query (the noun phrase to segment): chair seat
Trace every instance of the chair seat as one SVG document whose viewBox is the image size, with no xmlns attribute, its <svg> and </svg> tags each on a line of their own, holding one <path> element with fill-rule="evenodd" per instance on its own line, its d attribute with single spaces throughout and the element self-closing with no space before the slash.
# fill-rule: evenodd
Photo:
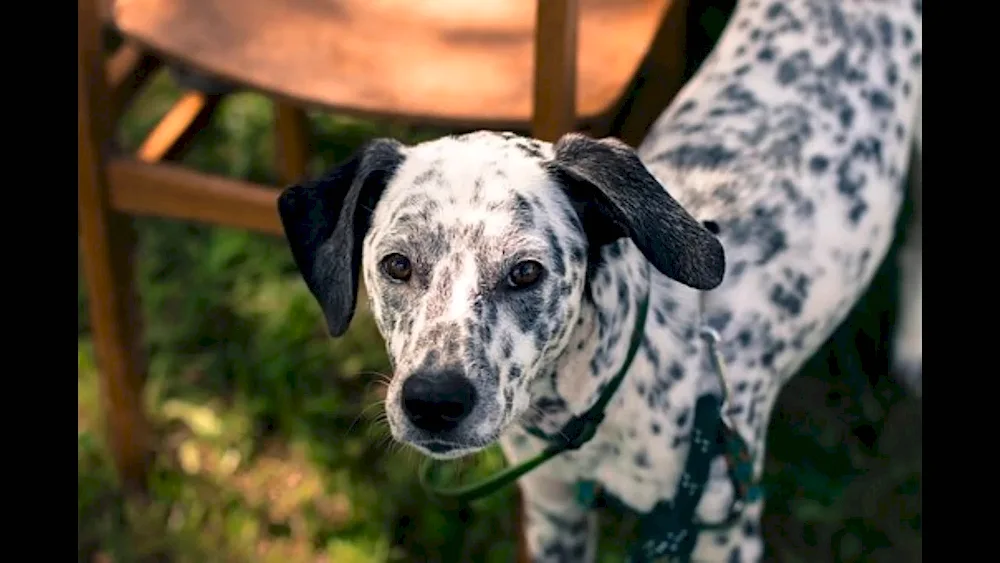
<svg viewBox="0 0 1000 563">
<path fill-rule="evenodd" d="M 117 0 L 114 17 L 118 28 L 126 35 L 167 57 L 203 72 L 308 106 L 356 114 L 417 119 L 430 124 L 478 127 L 521 127 L 531 122 L 536 0 Z M 611 110 L 628 85 L 651 44 L 669 0 L 580 0 L 577 114 L 582 123 Z"/>
</svg>

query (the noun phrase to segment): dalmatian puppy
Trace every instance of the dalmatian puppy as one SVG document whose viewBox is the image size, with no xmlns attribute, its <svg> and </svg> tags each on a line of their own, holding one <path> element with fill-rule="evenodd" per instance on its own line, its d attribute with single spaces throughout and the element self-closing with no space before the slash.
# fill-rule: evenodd
<svg viewBox="0 0 1000 563">
<path fill-rule="evenodd" d="M 911 157 L 921 84 L 921 2 L 912 0 L 742 0 L 711 56 L 657 122 L 637 152 L 617 141 L 570 134 L 551 144 L 507 133 L 477 132 L 407 146 L 389 139 L 375 140 L 324 177 L 283 191 L 278 206 L 292 253 L 334 336 L 344 334 L 353 316 L 361 277 L 395 372 L 384 403 L 393 438 L 437 459 L 459 458 L 499 441 L 512 464 L 530 457 L 547 445 L 527 428 L 554 436 L 572 416 L 585 412 L 625 362 L 641 302 L 649 303 L 639 349 L 594 438 L 579 449 L 562 454 L 522 478 L 529 552 L 535 561 L 594 561 L 596 517 L 574 497 L 574 484 L 589 480 L 640 514 L 675 494 L 692 442 L 692 407 L 702 394 L 720 392 L 698 330 L 706 324 L 717 331 L 731 391 L 725 412 L 752 446 L 758 477 L 770 414 L 781 387 L 825 341 L 866 288 L 891 242 Z M 748 505 L 730 530 L 700 533 L 693 556 L 696 561 L 752 562 L 762 559 L 759 501 Z M 921 369 L 919 237 L 904 261 L 908 312 L 896 340 L 896 363 L 916 386 Z M 721 457 L 716 459 L 696 516 L 707 523 L 723 520 L 734 494 Z"/>
</svg>

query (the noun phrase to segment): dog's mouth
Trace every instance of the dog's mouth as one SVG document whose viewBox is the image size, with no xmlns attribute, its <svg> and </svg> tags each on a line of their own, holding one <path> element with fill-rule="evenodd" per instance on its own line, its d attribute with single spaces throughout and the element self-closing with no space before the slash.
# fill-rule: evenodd
<svg viewBox="0 0 1000 563">
<path fill-rule="evenodd" d="M 408 442 L 413 447 L 422 453 L 435 459 L 443 460 L 460 458 L 478 452 L 495 443 L 497 439 L 486 440 L 473 442 L 444 440 L 435 438 Z"/>
</svg>

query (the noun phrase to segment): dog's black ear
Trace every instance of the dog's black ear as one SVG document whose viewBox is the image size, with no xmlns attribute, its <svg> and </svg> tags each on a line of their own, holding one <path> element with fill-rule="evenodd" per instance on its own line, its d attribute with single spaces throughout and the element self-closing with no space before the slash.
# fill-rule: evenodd
<svg viewBox="0 0 1000 563">
<path fill-rule="evenodd" d="M 278 210 L 295 262 L 308 287 L 323 309 L 332 336 L 340 336 L 346 331 L 355 311 L 361 260 L 362 241 L 369 228 L 371 215 L 388 181 L 403 160 L 402 145 L 391 139 L 378 139 L 369 143 L 347 160 L 319 179 L 288 187 L 278 197 Z"/>
<path fill-rule="evenodd" d="M 655 268 L 668 277 L 690 287 L 701 290 L 713 289 L 721 283 L 725 268 L 724 250 L 718 239 L 680 206 L 646 168 L 632 149 L 620 141 L 610 138 L 596 140 L 573 132 L 562 137 L 554 146 L 555 157 L 549 164 L 550 171 L 565 188 L 580 216 L 592 245 L 601 245 L 628 236 Z"/>
</svg>

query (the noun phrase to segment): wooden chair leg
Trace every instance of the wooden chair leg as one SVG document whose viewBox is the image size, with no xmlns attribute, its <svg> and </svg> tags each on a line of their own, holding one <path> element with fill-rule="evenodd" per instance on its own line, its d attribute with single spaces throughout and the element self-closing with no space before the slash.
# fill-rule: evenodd
<svg viewBox="0 0 1000 563">
<path fill-rule="evenodd" d="M 142 403 L 142 390 L 145 378 L 145 362 L 139 341 L 139 320 L 138 302 L 133 282 L 132 253 L 135 237 L 129 218 L 115 214 L 109 209 L 107 195 L 92 142 L 81 135 L 79 141 L 78 214 L 83 270 L 87 286 L 93 340 L 100 373 L 100 394 L 102 409 L 105 414 L 104 427 L 117 469 L 124 485 L 131 490 L 144 490 L 150 450 L 150 431 Z"/>
<path fill-rule="evenodd" d="M 275 105 L 276 150 L 277 168 L 279 175 L 279 180 L 286 186 L 300 181 L 307 175 L 309 154 L 308 123 L 306 113 L 302 108 L 281 102 L 276 100 Z"/>
<path fill-rule="evenodd" d="M 102 166 L 103 152 L 112 141 L 113 123 L 105 68 L 101 57 L 98 6 L 93 1 L 78 3 L 78 214 L 80 241 L 83 252 L 82 268 L 87 283 L 93 339 L 100 375 L 100 395 L 105 416 L 104 427 L 119 475 L 125 488 L 144 491 L 149 459 L 151 431 L 142 406 L 142 388 L 145 377 L 145 361 L 139 345 L 139 314 L 133 281 L 131 255 L 134 235 L 129 218 L 112 213 L 109 205 L 107 185 Z"/>
<path fill-rule="evenodd" d="M 134 233 L 127 217 L 113 214 L 89 204 L 85 207 L 81 197 L 79 222 L 84 275 L 87 283 L 92 335 L 99 368 L 101 406 L 105 416 L 104 429 L 120 479 L 128 490 L 143 491 L 150 458 L 150 428 L 143 408 L 142 393 L 145 377 L 145 362 L 137 330 L 140 318 L 134 285 L 131 259 L 134 242 Z M 90 181 L 80 177 L 81 184 Z"/>
<path fill-rule="evenodd" d="M 578 0 L 548 0 L 538 3 L 536 23 L 533 112 L 532 121 L 532 135 L 540 140 L 554 142 L 575 128 L 576 119 L 577 36 L 579 13 Z"/>
</svg>

